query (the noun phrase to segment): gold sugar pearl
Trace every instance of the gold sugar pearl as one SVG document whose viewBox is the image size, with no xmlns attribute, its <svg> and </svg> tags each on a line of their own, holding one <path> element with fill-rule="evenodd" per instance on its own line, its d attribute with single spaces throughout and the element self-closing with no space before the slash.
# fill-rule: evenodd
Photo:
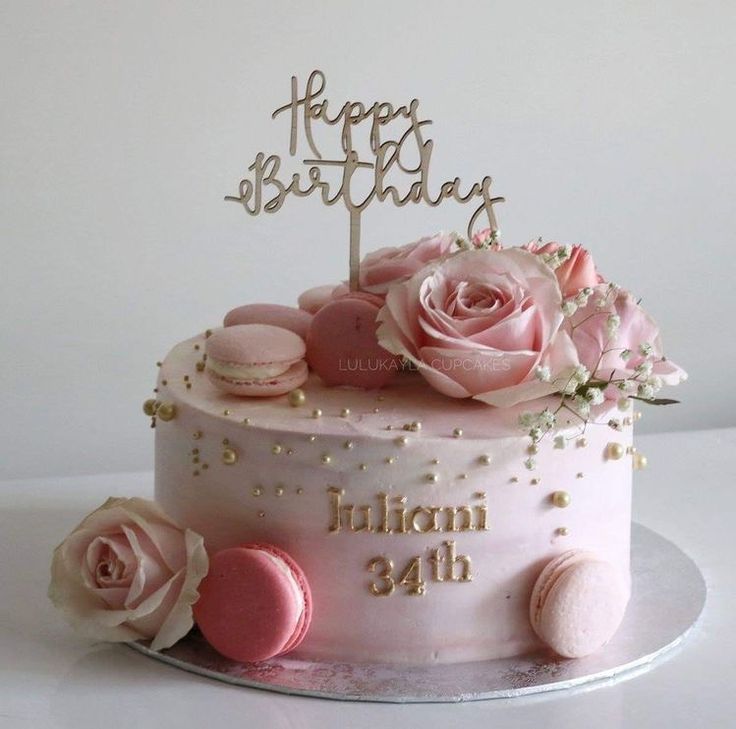
<svg viewBox="0 0 736 729">
<path fill-rule="evenodd" d="M 271 449 L 272 454 L 277 455 L 281 454 L 283 452 L 283 448 L 282 445 L 278 444 L 274 444 Z"/>
<path fill-rule="evenodd" d="M 571 502 L 571 498 L 569 493 L 565 491 L 554 491 L 551 496 L 551 500 L 553 505 L 558 508 L 565 508 L 569 506 Z"/>
<path fill-rule="evenodd" d="M 343 408 L 340 413 L 340 416 L 344 418 L 348 417 L 350 414 L 350 409 L 348 408 Z"/>
<path fill-rule="evenodd" d="M 305 404 L 306 400 L 306 395 L 303 389 L 297 388 L 288 393 L 288 401 L 291 407 L 299 407 Z"/>
<path fill-rule="evenodd" d="M 158 401 L 154 399 L 147 399 L 143 404 L 143 411 L 145 415 L 149 416 L 153 416 L 156 412 L 158 405 Z"/>
<path fill-rule="evenodd" d="M 261 496 L 263 492 L 261 487 L 254 487 L 252 490 L 252 495 L 256 497 L 257 497 Z"/>
<path fill-rule="evenodd" d="M 463 436 L 463 431 L 462 429 L 458 427 L 453 429 L 453 437 L 455 438 L 459 438 Z"/>
<path fill-rule="evenodd" d="M 275 491 L 275 495 L 278 497 L 281 497 L 284 493 L 284 488 L 279 486 L 280 487 L 276 487 Z"/>
<path fill-rule="evenodd" d="M 534 485 L 538 485 L 541 481 L 542 480 L 538 477 L 536 477 L 531 479 L 531 484 Z"/>
<path fill-rule="evenodd" d="M 228 447 L 223 450 L 222 455 L 222 460 L 225 465 L 234 465 L 238 460 L 238 454 L 236 450 L 232 448 Z"/>
<path fill-rule="evenodd" d="M 192 436 L 194 438 L 193 439 L 197 440 L 201 439 L 203 434 L 202 431 L 195 431 Z"/>
<path fill-rule="evenodd" d="M 409 443 L 409 439 L 405 436 L 401 436 L 395 439 L 395 441 L 396 445 L 401 446 L 405 446 Z"/>
<path fill-rule="evenodd" d="M 265 517 L 265 511 L 259 511 L 258 513 L 258 517 L 261 518 Z"/>
<path fill-rule="evenodd" d="M 301 495 L 304 493 L 304 489 L 302 487 L 298 487 L 296 490 L 297 495 Z"/>
<path fill-rule="evenodd" d="M 323 413 L 321 409 L 319 408 L 315 408 L 312 412 L 312 418 L 316 419 L 321 417 Z"/>
<path fill-rule="evenodd" d="M 479 456 L 479 460 L 480 464 L 485 465 L 490 465 L 492 461 L 492 459 L 490 455 L 486 454 Z"/>
<path fill-rule="evenodd" d="M 432 464 L 439 465 L 440 461 L 440 459 L 438 458 L 433 458 L 431 461 Z"/>
<path fill-rule="evenodd" d="M 439 481 L 439 477 L 437 473 L 428 473 L 425 478 L 428 482 L 435 483 Z"/>
<path fill-rule="evenodd" d="M 232 414 L 232 410 L 228 409 L 225 409 L 223 412 L 223 413 L 225 416 L 229 416 Z"/>
<path fill-rule="evenodd" d="M 330 455 L 328 454 L 323 454 L 321 457 L 321 463 L 326 465 L 331 463 L 332 459 Z"/>
<path fill-rule="evenodd" d="M 633 468 L 636 470 L 642 470 L 646 468 L 648 464 L 648 460 L 646 456 L 638 452 L 634 454 L 632 462 Z"/>
<path fill-rule="evenodd" d="M 390 465 L 395 463 L 396 462 L 396 458 L 394 457 L 389 457 L 385 458 L 385 463 Z"/>
<path fill-rule="evenodd" d="M 461 480 L 465 480 L 468 478 L 468 474 L 466 473 L 462 473 L 458 475 L 458 478 Z"/>
<path fill-rule="evenodd" d="M 365 463 L 361 463 L 358 468 L 362 471 L 367 471 L 368 467 Z"/>
<path fill-rule="evenodd" d="M 156 416 L 162 421 L 166 422 L 170 421 L 174 419 L 176 415 L 176 408 L 174 404 L 170 403 L 163 403 L 156 409 Z"/>
<path fill-rule="evenodd" d="M 566 527 L 560 527 L 556 529 L 556 531 L 557 535 L 562 536 L 568 536 L 569 534 L 569 529 Z"/>
<path fill-rule="evenodd" d="M 624 446 L 620 443 L 616 442 L 609 442 L 606 447 L 606 455 L 608 459 L 614 460 L 618 460 L 622 458 L 625 454 L 625 450 Z"/>
<path fill-rule="evenodd" d="M 422 428 L 422 423 L 419 421 L 413 421 L 410 425 L 410 430 L 414 432 L 419 432 Z"/>
<path fill-rule="evenodd" d="M 343 447 L 346 449 L 350 450 L 354 448 L 354 442 L 349 440 L 344 442 Z"/>
<path fill-rule="evenodd" d="M 310 443 L 314 443 L 315 442 L 317 438 L 316 435 L 310 435 L 309 437 L 308 435 L 308 440 Z"/>
</svg>

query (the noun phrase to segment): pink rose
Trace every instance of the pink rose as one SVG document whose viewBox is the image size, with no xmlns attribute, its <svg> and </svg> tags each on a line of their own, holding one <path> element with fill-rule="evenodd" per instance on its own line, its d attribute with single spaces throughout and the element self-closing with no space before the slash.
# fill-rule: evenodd
<svg viewBox="0 0 736 729">
<path fill-rule="evenodd" d="M 674 363 L 665 359 L 658 325 L 639 305 L 633 296 L 625 290 L 605 285 L 597 285 L 586 306 L 579 308 L 566 323 L 566 328 L 571 335 L 580 360 L 597 380 L 626 379 L 637 376 L 637 381 L 625 391 L 632 395 L 638 384 L 644 384 L 651 379 L 655 385 L 655 392 L 661 384 L 675 385 L 687 378 L 686 372 Z M 606 394 L 610 399 L 620 396 L 621 392 L 612 387 L 607 389 Z"/>
<path fill-rule="evenodd" d="M 437 234 L 422 238 L 412 243 L 399 247 L 385 247 L 367 254 L 361 261 L 359 282 L 361 290 L 380 295 L 385 295 L 391 285 L 407 280 L 427 264 L 452 252 L 457 236 L 453 234 Z"/>
<path fill-rule="evenodd" d="M 406 282 L 391 287 L 379 315 L 378 341 L 387 349 L 412 361 L 432 386 L 450 397 L 472 397 L 503 408 L 558 391 L 574 365 L 578 363 L 569 335 L 562 329 L 561 294 L 554 272 L 539 258 L 521 248 L 503 250 L 473 250 L 461 252 L 426 267 Z M 549 367 L 552 377 L 543 381 L 535 376 L 538 367 Z"/>
<path fill-rule="evenodd" d="M 430 262 L 451 253 L 457 237 L 454 233 L 448 234 L 439 233 L 400 247 L 385 247 L 367 254 L 360 262 L 359 290 L 384 297 L 391 285 L 407 279 Z M 347 281 L 336 285 L 332 284 L 319 286 L 304 291 L 298 298 L 298 304 L 300 308 L 314 314 L 331 301 L 351 293 Z"/>
<path fill-rule="evenodd" d="M 208 569 L 208 559 L 201 536 L 189 530 L 182 530 L 162 513 L 155 503 L 138 498 L 110 498 L 99 508 L 87 516 L 55 550 L 51 568 L 50 599 L 65 615 L 69 621 L 93 639 L 112 641 L 129 641 L 151 638 L 154 651 L 169 647 L 187 634 L 193 624 L 192 605 L 199 597 L 197 588 Z"/>
<path fill-rule="evenodd" d="M 580 245 L 573 245 L 570 256 L 554 270 L 559 282 L 563 297 L 567 298 L 575 295 L 585 288 L 595 286 L 605 280 L 597 273 L 592 256 L 587 250 Z M 561 244 L 554 242 L 550 242 L 541 246 L 533 243 L 528 244 L 526 248 L 539 255 L 552 254 L 563 248 Z"/>
<path fill-rule="evenodd" d="M 479 231 L 472 236 L 471 241 L 474 248 L 483 248 L 488 247 L 499 250 L 503 247 L 498 240 L 492 242 L 492 233 L 491 228 L 487 227 Z"/>
</svg>

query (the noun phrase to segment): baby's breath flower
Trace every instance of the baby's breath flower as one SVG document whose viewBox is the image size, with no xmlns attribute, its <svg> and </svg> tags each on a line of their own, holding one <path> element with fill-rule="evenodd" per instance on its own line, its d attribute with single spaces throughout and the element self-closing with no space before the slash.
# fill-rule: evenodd
<svg viewBox="0 0 736 729">
<path fill-rule="evenodd" d="M 647 357 L 651 354 L 653 349 L 651 344 L 647 342 L 644 342 L 639 345 L 638 350 L 641 355 Z"/>
<path fill-rule="evenodd" d="M 584 365 L 580 364 L 575 366 L 572 377 L 577 380 L 581 384 L 585 384 L 589 380 L 591 375 L 589 371 Z"/>
<path fill-rule="evenodd" d="M 527 458 L 524 462 L 525 467 L 529 470 L 533 470 L 536 466 L 536 462 L 535 459 L 531 458 Z"/>
<path fill-rule="evenodd" d="M 651 375 L 653 368 L 653 363 L 650 361 L 646 361 L 641 363 L 635 367 L 635 371 L 637 375 L 643 375 L 647 377 Z"/>
<path fill-rule="evenodd" d="M 620 316 L 617 314 L 609 314 L 609 315 L 606 321 L 606 330 L 609 338 L 613 338 L 617 334 L 620 324 Z"/>
<path fill-rule="evenodd" d="M 586 398 L 581 395 L 576 395 L 573 401 L 573 407 L 582 418 L 587 418 L 590 413 L 590 404 Z"/>
<path fill-rule="evenodd" d="M 597 405 L 602 403 L 605 398 L 602 390 L 598 388 L 591 387 L 586 389 L 584 396 L 588 402 L 592 405 Z"/>
<path fill-rule="evenodd" d="M 638 386 L 637 391 L 638 396 L 644 399 L 652 399 L 654 396 L 654 389 L 651 385 L 646 383 L 643 383 Z"/>
<path fill-rule="evenodd" d="M 646 383 L 647 385 L 651 386 L 654 392 L 655 393 L 662 389 L 664 383 L 661 377 L 657 376 L 653 376 L 648 379 Z"/>
<path fill-rule="evenodd" d="M 568 318 L 572 316 L 577 312 L 578 306 L 573 299 L 568 299 L 563 302 L 561 307 L 564 316 Z"/>
<path fill-rule="evenodd" d="M 593 292 L 592 288 L 587 287 L 583 289 L 576 295 L 574 300 L 578 307 L 583 307 L 587 305 L 589 299 Z"/>
<path fill-rule="evenodd" d="M 629 360 L 633 354 L 632 350 L 628 349 L 624 349 L 620 354 L 620 358 L 625 362 Z"/>
<path fill-rule="evenodd" d="M 531 412 L 525 412 L 520 415 L 518 419 L 519 425 L 523 428 L 530 428 L 536 421 L 536 415 Z"/>
<path fill-rule="evenodd" d="M 540 365 L 535 368 L 535 377 L 539 380 L 543 382 L 549 382 L 551 379 L 551 371 L 549 366 L 544 366 Z"/>
<path fill-rule="evenodd" d="M 539 422 L 542 427 L 548 430 L 555 426 L 556 422 L 556 415 L 547 408 L 539 414 Z"/>
</svg>

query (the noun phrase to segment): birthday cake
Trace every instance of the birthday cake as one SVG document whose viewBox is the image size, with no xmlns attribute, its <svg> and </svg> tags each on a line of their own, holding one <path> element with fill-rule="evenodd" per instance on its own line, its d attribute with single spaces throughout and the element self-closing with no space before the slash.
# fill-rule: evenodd
<svg viewBox="0 0 736 729">
<path fill-rule="evenodd" d="M 598 651 L 617 634 L 632 590 L 629 566 L 632 471 L 647 464 L 632 442 L 639 405 L 673 403 L 659 396 L 662 386 L 682 382 L 686 373 L 665 357 L 657 325 L 631 293 L 604 278 L 586 247 L 538 241 L 511 247 L 500 241 L 487 177 L 463 197 L 457 179 L 438 196 L 464 202 L 477 195 L 490 227 L 469 234 L 441 233 L 358 257 L 360 206 L 350 198 L 349 180 L 362 166 L 344 130 L 341 194 L 351 216 L 350 280 L 303 291 L 293 306 L 242 302 L 211 329 L 176 345 L 160 363 L 155 392 L 143 406 L 155 429 L 155 501 L 115 498 L 88 516 L 54 552 L 50 596 L 74 624 L 96 639 L 149 640 L 156 651 L 182 640 L 195 624 L 214 649 L 237 662 L 263 661 L 283 654 L 314 661 L 426 664 L 491 660 L 547 649 L 571 659 Z M 373 115 L 374 196 L 392 196 L 376 170 L 400 159 L 378 139 L 381 125 L 404 117 L 419 141 L 422 127 L 414 103 L 396 110 L 387 105 Z M 274 183 L 279 165 L 259 155 L 255 181 L 243 180 L 237 200 L 251 213 L 278 210 L 288 191 L 280 182 L 274 199 L 263 204 L 261 186 Z M 328 120 L 323 76 L 312 74 L 303 99 L 292 89 L 291 114 L 293 150 L 297 109 L 307 118 Z M 321 160 L 307 126 L 309 143 L 317 158 L 308 174 L 312 187 L 329 196 L 319 172 Z M 348 103 L 341 114 L 348 130 L 370 116 L 370 109 L 358 114 Z M 420 153 L 421 163 L 410 170 L 424 178 L 429 157 Z M 426 181 L 416 196 L 426 199 Z"/>
</svg>

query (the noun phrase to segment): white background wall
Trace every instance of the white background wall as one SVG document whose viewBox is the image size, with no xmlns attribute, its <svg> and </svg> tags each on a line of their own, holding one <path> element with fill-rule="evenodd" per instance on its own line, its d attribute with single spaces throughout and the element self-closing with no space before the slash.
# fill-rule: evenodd
<svg viewBox="0 0 736 729">
<path fill-rule="evenodd" d="M 641 430 L 704 428 L 733 424 L 736 401 L 733 389 L 735 236 L 733 187 L 736 140 L 735 2 L 381 2 L 79 2 L 5 0 L 0 11 L 0 217 L 1 273 L 0 474 L 5 477 L 142 469 L 152 467 L 151 433 L 139 407 L 153 385 L 156 362 L 173 343 L 219 321 L 228 308 L 250 301 L 294 302 L 301 289 L 346 276 L 347 213 L 312 200 L 290 200 L 278 215 L 248 218 L 238 206 L 224 203 L 257 151 L 288 153 L 288 121 L 270 121 L 270 111 L 288 100 L 289 78 L 319 67 L 327 73 L 329 99 L 391 100 L 399 104 L 418 96 L 436 144 L 432 175 L 437 182 L 459 175 L 469 181 L 489 173 L 508 202 L 498 208 L 505 242 L 520 243 L 537 236 L 589 245 L 606 276 L 636 291 L 663 328 L 667 352 L 691 372 L 691 381 L 677 392 L 685 404 L 646 413 Z M 449 203 L 437 209 L 374 207 L 364 216 L 363 251 L 436 229 L 461 229 L 469 211 Z"/>
</svg>

